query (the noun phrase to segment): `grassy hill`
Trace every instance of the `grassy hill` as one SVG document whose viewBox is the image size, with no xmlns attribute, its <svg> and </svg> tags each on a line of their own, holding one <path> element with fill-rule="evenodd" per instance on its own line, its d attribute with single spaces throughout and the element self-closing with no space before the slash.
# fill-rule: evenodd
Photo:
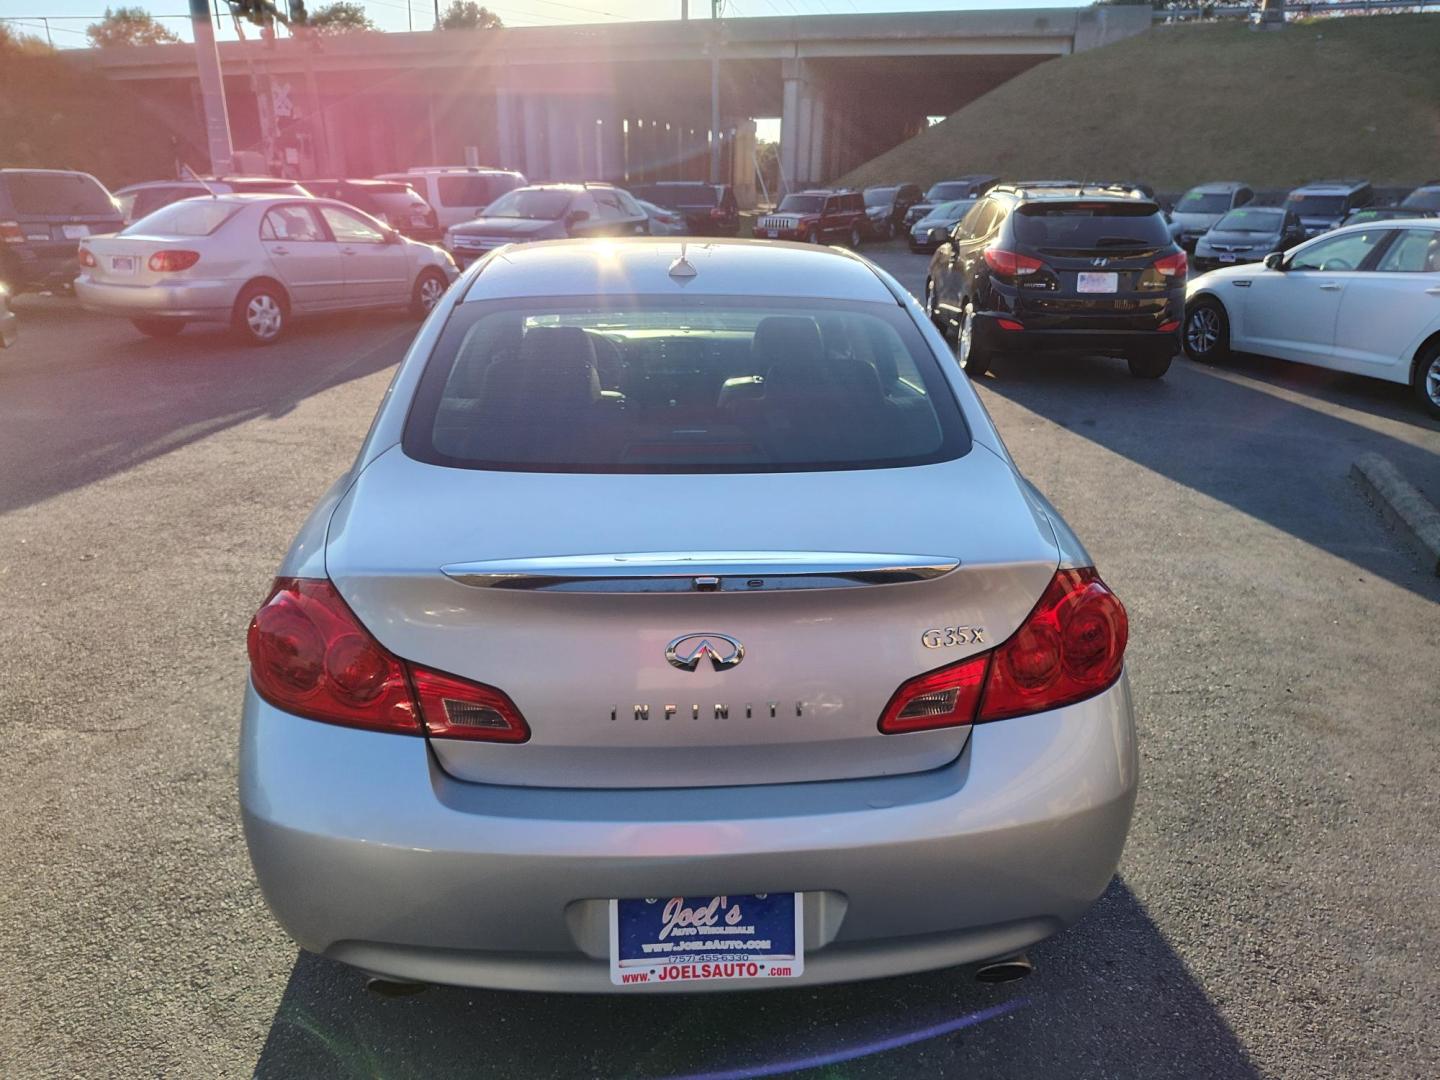
<svg viewBox="0 0 1440 1080">
<path fill-rule="evenodd" d="M 1041 64 L 971 103 L 935 126 L 849 173 L 841 182 L 855 186 L 899 180 L 927 183 L 955 174 L 986 172 L 1017 178 L 1054 176 L 1136 178 L 1172 191 L 1206 179 L 1241 179 L 1263 187 L 1286 187 L 1319 177 L 1364 176 L 1379 184 L 1415 184 L 1440 175 L 1440 15 L 1395 15 L 1305 21 L 1268 34 L 1233 24 L 1162 26 L 1114 45 Z"/>
</svg>

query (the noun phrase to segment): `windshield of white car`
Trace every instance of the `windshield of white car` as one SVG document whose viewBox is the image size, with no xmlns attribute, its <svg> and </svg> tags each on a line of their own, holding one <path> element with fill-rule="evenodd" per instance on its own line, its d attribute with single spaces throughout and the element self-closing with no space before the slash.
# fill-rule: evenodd
<svg viewBox="0 0 1440 1080">
<path fill-rule="evenodd" d="M 573 198 L 571 191 L 556 189 L 530 189 L 522 188 L 506 193 L 485 209 L 483 217 L 546 220 L 558 220 L 563 217 Z"/>
<path fill-rule="evenodd" d="M 1223 213 L 1231 206 L 1231 195 L 1227 193 L 1205 193 L 1192 191 L 1183 196 L 1175 206 L 1174 211 L 1178 213 L 1211 214 Z"/>
<path fill-rule="evenodd" d="M 1232 211 L 1220 220 L 1214 227 L 1216 231 L 1276 233 L 1280 230 L 1285 211 L 1280 208 L 1245 208 Z"/>
<path fill-rule="evenodd" d="M 591 473 L 718 473 L 850 470 L 924 464 L 953 459 L 969 451 L 969 432 L 936 358 L 903 308 L 893 304 L 737 297 L 585 297 L 465 303 L 456 308 L 426 368 L 403 436 L 406 454 L 434 464 L 475 469 Z"/>
<path fill-rule="evenodd" d="M 237 203 L 220 201 L 210 197 L 199 197 L 182 200 L 163 207 L 123 229 L 118 235 L 148 235 L 197 237 L 211 235 L 241 208 Z"/>
<path fill-rule="evenodd" d="M 778 212 L 809 213 L 818 213 L 823 209 L 824 201 L 824 196 L 789 195 L 785 197 L 778 208 Z"/>
</svg>

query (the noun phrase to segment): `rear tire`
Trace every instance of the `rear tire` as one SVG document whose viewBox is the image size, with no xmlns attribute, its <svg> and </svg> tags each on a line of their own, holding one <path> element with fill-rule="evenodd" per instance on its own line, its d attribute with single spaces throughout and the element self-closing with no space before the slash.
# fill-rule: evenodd
<svg viewBox="0 0 1440 1080">
<path fill-rule="evenodd" d="M 410 312 L 415 318 L 425 318 L 444 295 L 450 283 L 444 273 L 433 268 L 428 268 L 418 275 L 412 293 Z"/>
<path fill-rule="evenodd" d="M 820 235 L 818 229 L 813 229 L 805 236 L 805 242 L 817 245 L 821 243 Z"/>
<path fill-rule="evenodd" d="M 183 320 L 152 318 L 135 318 L 130 321 L 136 329 L 146 336 L 159 339 L 171 338 L 177 336 L 184 328 L 186 324 Z"/>
<path fill-rule="evenodd" d="M 1200 363 L 1212 364 L 1221 362 L 1229 357 L 1229 333 L 1228 318 L 1222 303 L 1210 297 L 1201 297 L 1186 308 L 1182 336 L 1182 345 L 1187 356 Z"/>
<path fill-rule="evenodd" d="M 1431 417 L 1440 418 L 1440 342 L 1432 345 L 1422 353 L 1416 364 L 1413 381 L 1413 387 L 1420 405 Z"/>
<path fill-rule="evenodd" d="M 1131 375 L 1136 378 L 1149 379 L 1158 379 L 1165 375 L 1171 364 L 1171 358 L 1170 354 L 1154 353 L 1141 353 L 1128 356 L 1127 361 Z"/>
<path fill-rule="evenodd" d="M 974 337 L 974 311 L 973 304 L 967 301 L 958 334 L 956 355 L 960 365 L 970 379 L 975 379 L 984 376 L 990 368 L 994 356 L 990 351 L 979 346 Z"/>
<path fill-rule="evenodd" d="M 849 235 L 849 247 L 853 250 L 859 249 L 863 241 L 862 229 L 856 224 L 851 227 Z"/>
<path fill-rule="evenodd" d="M 288 302 L 284 294 L 277 286 L 264 282 L 255 282 L 241 291 L 232 313 L 232 328 L 242 341 L 255 346 L 269 346 L 279 340 L 288 326 Z"/>
<path fill-rule="evenodd" d="M 938 297 L 932 279 L 927 278 L 925 285 L 925 308 L 927 315 L 932 323 L 948 340 L 950 335 L 950 328 L 949 321 L 942 314 L 938 305 Z"/>
</svg>

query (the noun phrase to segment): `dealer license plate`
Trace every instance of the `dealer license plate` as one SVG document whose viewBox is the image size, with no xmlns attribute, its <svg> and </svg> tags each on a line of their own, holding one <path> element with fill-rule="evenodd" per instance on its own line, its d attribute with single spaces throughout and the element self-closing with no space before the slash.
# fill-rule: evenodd
<svg viewBox="0 0 1440 1080">
<path fill-rule="evenodd" d="M 137 268 L 137 259 L 133 256 L 111 256 L 111 271 L 118 275 L 133 275 Z"/>
<path fill-rule="evenodd" d="M 613 985 L 692 983 L 720 980 L 761 980 L 798 977 L 803 971 L 803 914 L 802 893 L 668 897 L 611 900 L 609 914 L 610 978 Z"/>
<path fill-rule="evenodd" d="M 1078 293 L 1115 293 L 1118 289 L 1118 272 L 1080 272 L 1078 276 L 1077 289 Z"/>
<path fill-rule="evenodd" d="M 86 237 L 90 235 L 90 230 L 89 226 L 81 224 L 77 225 L 73 224 L 67 224 L 62 226 L 62 230 L 64 238 L 69 239 L 78 239 Z"/>
</svg>

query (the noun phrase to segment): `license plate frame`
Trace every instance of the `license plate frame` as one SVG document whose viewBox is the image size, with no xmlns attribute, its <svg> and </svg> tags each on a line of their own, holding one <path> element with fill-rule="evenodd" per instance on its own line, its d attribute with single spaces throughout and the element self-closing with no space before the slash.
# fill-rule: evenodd
<svg viewBox="0 0 1440 1080">
<path fill-rule="evenodd" d="M 1223 264 L 1235 264 L 1238 260 L 1238 256 L 1233 253 L 1222 253 L 1218 255 L 1218 261 Z"/>
<path fill-rule="evenodd" d="M 1118 292 L 1118 272 L 1111 271 L 1093 272 L 1080 271 L 1077 275 L 1077 292 L 1083 294 L 1113 294 Z"/>
<path fill-rule="evenodd" d="M 770 229 L 766 231 L 767 238 L 772 239 L 776 239 L 779 235 L 779 231 L 775 229 Z"/>
<path fill-rule="evenodd" d="M 803 893 L 764 893 L 611 899 L 608 912 L 610 982 L 616 986 L 691 984 L 715 981 L 764 981 L 797 978 L 804 970 Z"/>
<path fill-rule="evenodd" d="M 109 257 L 111 273 L 120 276 L 134 276 L 138 269 L 138 256 L 128 255 L 115 255 Z"/>
<path fill-rule="evenodd" d="M 84 224 L 64 224 L 62 227 L 62 234 L 65 239 L 69 239 L 76 240 L 85 238 L 91 235 L 91 231 L 89 226 Z"/>
</svg>

